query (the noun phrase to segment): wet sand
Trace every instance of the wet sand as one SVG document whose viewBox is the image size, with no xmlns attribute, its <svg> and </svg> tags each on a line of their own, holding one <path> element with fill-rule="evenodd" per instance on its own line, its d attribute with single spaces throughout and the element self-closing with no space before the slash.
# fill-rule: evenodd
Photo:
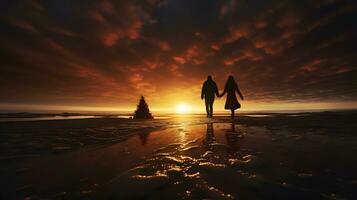
<svg viewBox="0 0 357 200">
<path fill-rule="evenodd" d="M 197 117 L 142 121 L 107 118 L 28 122 L 8 122 L 0 123 L 1 138 L 0 148 L 1 170 L 0 174 L 1 188 L 1 199 L 23 199 L 27 197 L 34 199 L 357 199 L 357 170 L 357 134 L 357 112 L 339 112 L 331 113 L 275 114 L 252 116 L 239 116 L 234 122 L 224 116 L 208 119 Z"/>
</svg>

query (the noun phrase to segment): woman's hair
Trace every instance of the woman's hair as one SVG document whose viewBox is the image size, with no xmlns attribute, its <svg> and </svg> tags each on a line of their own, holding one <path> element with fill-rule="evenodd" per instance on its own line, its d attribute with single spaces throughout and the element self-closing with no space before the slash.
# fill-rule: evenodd
<svg viewBox="0 0 357 200">
<path fill-rule="evenodd" d="M 231 75 L 230 75 L 227 80 L 226 84 L 226 88 L 230 88 L 237 87 L 237 83 L 235 81 L 233 76 Z"/>
</svg>

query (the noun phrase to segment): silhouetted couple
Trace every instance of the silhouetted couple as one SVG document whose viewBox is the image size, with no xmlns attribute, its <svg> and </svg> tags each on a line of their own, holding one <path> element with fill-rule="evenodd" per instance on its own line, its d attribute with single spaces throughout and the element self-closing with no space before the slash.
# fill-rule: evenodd
<svg viewBox="0 0 357 200">
<path fill-rule="evenodd" d="M 233 120 L 235 114 L 235 110 L 241 107 L 240 103 L 238 101 L 236 96 L 236 92 L 237 92 L 243 101 L 243 96 L 240 91 L 238 85 L 235 81 L 233 77 L 234 76 L 229 76 L 222 94 L 219 94 L 218 89 L 218 88 L 215 82 L 213 81 L 211 76 L 208 76 L 207 80 L 203 83 L 201 95 L 201 99 L 205 98 L 205 102 L 207 117 L 212 117 L 213 115 L 213 105 L 215 98 L 215 96 L 220 97 L 224 96 L 227 92 L 226 104 L 225 102 L 225 109 L 230 110 L 231 110 L 231 116 Z"/>
</svg>

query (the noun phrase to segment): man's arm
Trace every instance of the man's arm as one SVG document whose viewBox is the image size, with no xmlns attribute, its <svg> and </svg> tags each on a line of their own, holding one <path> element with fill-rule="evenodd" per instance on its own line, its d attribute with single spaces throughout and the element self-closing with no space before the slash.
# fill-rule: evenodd
<svg viewBox="0 0 357 200">
<path fill-rule="evenodd" d="M 215 82 L 214 87 L 216 88 L 214 88 L 216 96 L 219 97 L 219 93 L 218 88 Z"/>
<path fill-rule="evenodd" d="M 204 83 L 202 87 L 201 94 L 201 99 L 205 98 L 204 97 L 205 83 Z"/>
</svg>

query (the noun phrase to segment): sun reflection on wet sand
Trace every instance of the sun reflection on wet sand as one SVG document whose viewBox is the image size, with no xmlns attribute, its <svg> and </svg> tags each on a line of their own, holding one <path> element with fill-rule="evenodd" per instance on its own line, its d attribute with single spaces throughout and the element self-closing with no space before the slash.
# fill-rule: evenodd
<svg viewBox="0 0 357 200">
<path fill-rule="evenodd" d="M 174 192 L 182 198 L 208 198 L 233 199 L 234 196 L 221 190 L 219 185 L 212 184 L 209 177 L 211 173 L 215 174 L 224 170 L 228 169 L 233 166 L 248 165 L 254 160 L 247 158 L 241 158 L 245 160 L 239 160 L 235 154 L 235 151 L 231 151 L 230 142 L 235 135 L 238 137 L 234 124 L 215 124 L 211 121 L 206 124 L 200 125 L 188 125 L 184 122 L 173 129 L 168 129 L 163 132 L 157 133 L 152 133 L 151 141 L 158 137 L 164 137 L 166 142 L 171 141 L 172 143 L 163 147 L 158 149 L 152 157 L 145 161 L 139 166 L 130 170 L 120 177 L 120 181 L 116 181 L 113 185 L 120 188 L 128 188 L 117 194 L 119 198 L 134 198 L 144 194 L 128 192 L 130 187 L 134 187 L 136 191 L 148 192 L 155 197 L 155 188 L 175 186 L 176 190 L 172 191 L 168 189 L 169 191 Z M 148 189 L 143 185 L 152 185 L 151 191 L 145 191 Z M 219 130 L 217 140 L 214 132 L 215 128 Z M 169 193 L 164 194 L 161 191 L 160 196 L 170 195 Z M 230 134 L 229 138 L 226 134 Z"/>
</svg>

